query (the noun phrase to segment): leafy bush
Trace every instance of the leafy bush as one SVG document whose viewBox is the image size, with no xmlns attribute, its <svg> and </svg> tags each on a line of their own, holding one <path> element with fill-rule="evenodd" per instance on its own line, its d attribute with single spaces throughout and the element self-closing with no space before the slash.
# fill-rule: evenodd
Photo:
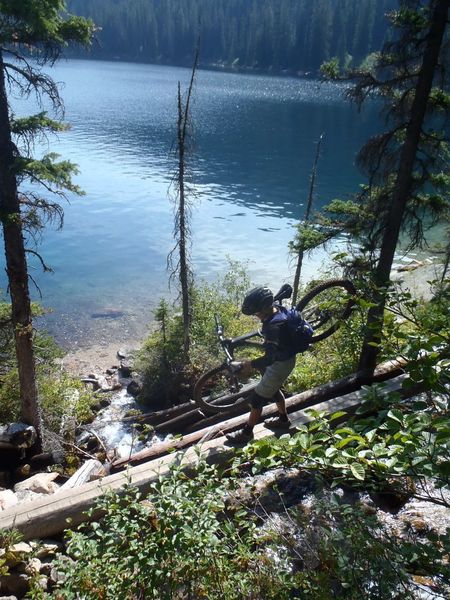
<svg viewBox="0 0 450 600">
<path fill-rule="evenodd" d="M 34 597 L 94 600 L 100 598 L 115 600 L 136 598 L 178 600 L 193 598 L 215 600 L 233 600 L 259 598 L 283 600 L 291 598 L 292 583 L 288 581 L 286 565 L 275 564 L 269 559 L 265 545 L 261 547 L 257 542 L 254 523 L 247 511 L 238 511 L 232 516 L 226 516 L 225 508 L 226 496 L 233 482 L 222 478 L 217 469 L 200 462 L 193 478 L 177 467 L 166 477 L 162 477 L 152 486 L 147 500 L 129 486 L 122 495 L 109 492 L 101 499 L 98 507 L 103 513 L 102 521 L 84 525 L 78 532 L 68 532 L 69 537 L 67 551 L 72 561 L 61 559 L 59 568 L 66 578 L 51 595 L 43 593 Z"/>
<path fill-rule="evenodd" d="M 419 571 L 434 578 L 435 586 L 440 585 L 443 594 L 450 570 L 443 559 L 450 546 L 450 535 L 436 536 L 430 534 L 422 539 L 412 535 L 408 538 L 395 537 L 364 504 L 347 505 L 339 494 L 327 494 L 322 498 L 316 498 L 314 503 L 307 507 L 301 506 L 288 510 L 288 516 L 291 527 L 288 535 L 278 536 L 279 544 L 288 548 L 290 555 L 296 558 L 296 582 L 301 596 L 313 600 L 359 600 L 363 598 L 375 600 L 390 600 L 394 598 L 410 599 L 417 598 L 413 581 L 410 574 Z"/>
<path fill-rule="evenodd" d="M 35 338 L 36 372 L 44 428 L 52 432 L 60 433 L 63 422 L 72 417 L 76 423 L 88 420 L 91 413 L 90 407 L 93 402 L 92 394 L 86 390 L 81 382 L 71 377 L 56 364 L 56 360 L 64 354 L 51 337 L 43 332 L 37 332 Z M 18 373 L 16 363 L 12 328 L 9 320 L 10 304 L 2 303 L 0 307 L 0 346 L 1 350 L 0 373 L 0 422 L 8 423 L 20 420 L 20 401 Z M 33 306 L 33 311 L 36 316 L 42 312 L 39 307 Z"/>
<path fill-rule="evenodd" d="M 144 390 L 142 396 L 144 402 L 166 406 L 178 403 L 190 395 L 188 391 L 199 374 L 215 365 L 223 359 L 215 332 L 214 315 L 219 314 L 227 336 L 234 336 L 256 328 L 254 319 L 241 315 L 240 310 L 243 297 L 251 285 L 244 269 L 237 263 L 230 263 L 230 271 L 223 279 L 211 284 L 205 283 L 193 288 L 193 312 L 191 330 L 191 348 L 188 364 L 183 357 L 183 340 L 182 317 L 162 299 L 155 314 L 159 329 L 150 334 L 143 347 L 138 358 L 137 368 L 144 376 Z"/>
</svg>

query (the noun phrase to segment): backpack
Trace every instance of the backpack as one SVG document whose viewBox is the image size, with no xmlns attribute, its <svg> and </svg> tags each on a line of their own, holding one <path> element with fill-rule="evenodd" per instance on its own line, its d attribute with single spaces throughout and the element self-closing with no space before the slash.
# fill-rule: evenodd
<svg viewBox="0 0 450 600">
<path fill-rule="evenodd" d="M 308 322 L 304 320 L 300 312 L 299 312 L 294 308 L 288 309 L 280 305 L 276 305 L 279 311 L 274 317 L 273 321 L 284 321 L 287 323 L 292 349 L 295 354 L 304 352 L 309 348 L 313 334 L 313 328 Z"/>
</svg>

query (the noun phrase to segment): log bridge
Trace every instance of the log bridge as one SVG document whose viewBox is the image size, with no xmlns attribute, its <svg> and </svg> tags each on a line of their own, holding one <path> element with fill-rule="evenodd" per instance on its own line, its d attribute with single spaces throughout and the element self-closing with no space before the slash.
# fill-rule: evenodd
<svg viewBox="0 0 450 600">
<path fill-rule="evenodd" d="M 89 519 L 86 512 L 92 508 L 99 496 L 108 490 L 120 491 L 127 483 L 146 493 L 157 478 L 168 473 L 173 463 L 194 467 L 201 456 L 211 463 L 223 462 L 232 456 L 233 449 L 226 445 L 225 433 L 241 427 L 246 422 L 246 415 L 237 415 L 215 424 L 209 425 L 170 442 L 162 442 L 128 458 L 112 463 L 110 475 L 75 487 L 64 488 L 49 496 L 18 504 L 0 512 L 0 529 L 18 529 L 26 540 L 46 538 L 59 535 L 67 528 L 72 528 Z M 338 411 L 353 412 L 360 405 L 363 395 L 359 373 L 335 382 L 289 397 L 286 402 L 293 429 L 311 420 L 304 408 L 312 405 L 316 410 L 331 413 Z M 403 382 L 406 376 L 402 371 L 402 361 L 391 361 L 379 366 L 371 380 L 375 382 L 386 381 L 386 391 L 401 391 Z M 254 428 L 255 439 L 272 436 L 274 432 L 264 427 L 263 423 Z M 277 411 L 273 405 L 264 409 L 263 416 L 267 417 Z M 407 393 L 410 397 L 419 391 L 409 388 Z M 102 514 L 94 513 L 90 519 L 100 518 Z"/>
</svg>

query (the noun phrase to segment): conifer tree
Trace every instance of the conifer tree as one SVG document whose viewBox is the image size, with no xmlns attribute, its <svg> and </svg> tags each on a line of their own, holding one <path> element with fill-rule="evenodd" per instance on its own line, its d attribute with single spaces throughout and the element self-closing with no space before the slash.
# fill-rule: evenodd
<svg viewBox="0 0 450 600">
<path fill-rule="evenodd" d="M 45 97 L 50 101 L 57 113 L 62 111 L 62 103 L 56 84 L 41 68 L 48 63 L 52 65 L 68 42 L 88 43 L 93 33 L 93 25 L 91 21 L 65 14 L 65 0 L 0 0 L 0 215 L 3 231 L 7 273 L 8 277 L 20 388 L 21 414 L 23 421 L 35 427 L 38 435 L 38 447 L 41 442 L 41 426 L 33 344 L 33 330 L 28 279 L 27 252 L 32 252 L 45 264 L 36 251 L 26 247 L 30 232 L 43 227 L 46 220 L 62 216 L 62 208 L 50 199 L 51 192 L 64 196 L 64 190 L 79 191 L 72 183 L 70 178 L 76 167 L 66 161 L 58 161 L 57 156 L 51 153 L 39 160 L 32 157 L 33 141 L 48 132 L 61 130 L 64 126 L 48 117 L 45 112 L 25 118 L 15 119 L 9 101 L 9 94 L 35 95 L 39 102 Z M 30 191 L 25 190 L 26 184 L 31 182 Z"/>
<path fill-rule="evenodd" d="M 348 77 L 357 81 L 348 94 L 360 107 L 367 98 L 377 95 L 383 102 L 382 112 L 388 126 L 384 132 L 370 139 L 359 153 L 359 163 L 368 176 L 369 182 L 354 202 L 333 202 L 327 210 L 335 215 L 326 225 L 344 224 L 345 229 L 358 239 L 366 263 L 372 267 L 373 279 L 373 296 L 368 314 L 367 327 L 360 359 L 360 369 L 369 373 L 375 367 L 382 337 L 383 314 L 393 261 L 401 233 L 409 237 L 409 248 L 420 246 L 424 240 L 424 226 L 448 215 L 449 203 L 446 194 L 449 182 L 448 165 L 448 132 L 446 128 L 450 98 L 447 92 L 446 63 L 448 40 L 447 35 L 449 0 L 400 0 L 399 9 L 391 14 L 392 36 L 372 65 L 366 69 L 349 73 Z M 335 77 L 337 61 L 325 65 L 324 72 Z"/>
</svg>

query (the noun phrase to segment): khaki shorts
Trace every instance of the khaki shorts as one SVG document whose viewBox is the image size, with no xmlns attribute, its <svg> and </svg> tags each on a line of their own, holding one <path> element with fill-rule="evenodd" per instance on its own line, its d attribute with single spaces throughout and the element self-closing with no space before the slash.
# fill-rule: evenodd
<svg viewBox="0 0 450 600">
<path fill-rule="evenodd" d="M 262 398 L 271 399 L 277 393 L 293 370 L 296 362 L 296 354 L 294 356 L 284 361 L 276 361 L 267 367 L 260 382 L 257 385 L 254 391 Z"/>
</svg>

